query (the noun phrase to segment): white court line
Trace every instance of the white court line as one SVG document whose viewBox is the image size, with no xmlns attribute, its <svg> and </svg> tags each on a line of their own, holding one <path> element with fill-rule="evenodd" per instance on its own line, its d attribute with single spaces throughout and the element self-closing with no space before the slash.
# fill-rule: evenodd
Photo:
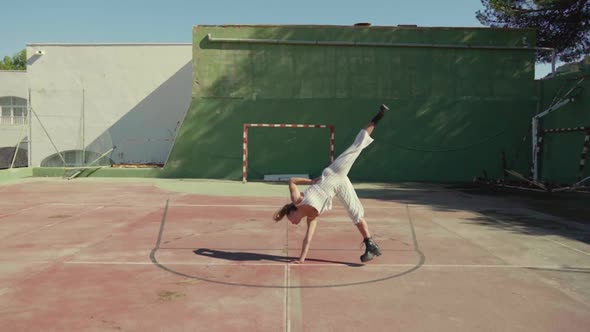
<svg viewBox="0 0 590 332">
<path fill-rule="evenodd" d="M 576 248 L 574 248 L 563 243 L 555 240 L 543 237 L 541 237 L 541 238 L 559 245 L 569 249 L 585 255 L 590 256 L 590 253 L 584 251 Z M 486 217 L 495 221 L 502 224 L 510 226 L 515 226 L 511 224 L 489 216 L 483 216 Z M 538 235 L 528 231 L 522 229 L 518 229 L 521 231 L 528 234 L 533 235 L 536 237 L 540 237 Z"/>
<path fill-rule="evenodd" d="M 281 206 L 276 204 L 270 205 L 262 205 L 240 204 L 178 204 L 170 203 L 169 206 L 172 207 L 229 207 L 252 208 L 267 208 L 276 209 Z M 47 205 L 61 205 L 84 206 L 90 206 L 123 207 L 152 207 L 155 205 L 145 205 L 123 204 L 97 204 L 75 203 L 47 203 Z M 363 205 L 365 209 L 391 209 L 391 206 L 379 206 Z M 344 210 L 344 207 L 340 206 L 334 206 L 333 209 L 339 209 Z"/>
<path fill-rule="evenodd" d="M 586 269 L 590 270 L 590 265 L 586 266 L 568 266 L 568 267 L 552 265 L 493 265 L 471 264 L 423 264 L 421 268 L 467 268 L 482 269 L 489 268 L 508 269 L 512 268 L 519 269 L 525 268 L 536 269 L 550 269 L 567 271 L 572 270 L 582 270 Z M 285 277 L 287 280 L 289 265 L 282 265 L 285 263 L 217 263 L 195 262 L 160 262 L 161 265 L 175 265 L 198 266 L 250 266 L 254 267 L 259 266 L 284 266 L 285 272 Z M 64 261 L 63 264 L 86 265 L 153 265 L 151 261 L 137 262 L 113 261 Z M 413 267 L 417 264 L 379 264 L 374 263 L 365 265 L 362 267 Z M 331 263 L 312 263 L 301 265 L 306 267 L 315 266 L 324 266 L 341 267 L 346 266 L 345 264 Z M 50 263 L 50 261 L 38 261 L 38 263 Z M 284 282 L 288 284 L 288 280 Z"/>
<path fill-rule="evenodd" d="M 278 205 L 262 205 L 240 204 L 176 204 L 170 203 L 169 206 L 186 207 L 247 207 L 271 207 L 275 208 Z M 62 205 L 85 206 L 96 206 L 100 205 L 107 206 L 135 207 L 155 206 L 151 204 L 102 204 L 94 203 L 96 204 L 88 203 L 65 203 L 57 202 L 55 203 L 48 203 L 48 205 Z"/>
<path fill-rule="evenodd" d="M 10 236 L 18 236 L 29 235 L 31 234 L 53 226 L 59 224 L 70 221 L 71 222 L 73 218 L 76 218 L 88 213 L 104 208 L 104 206 L 100 206 L 88 211 L 83 211 L 75 215 L 69 216 L 52 223 L 48 224 L 46 224 L 37 228 L 31 229 L 22 233 L 17 233 Z"/>
<path fill-rule="evenodd" d="M 288 294 L 289 288 L 288 290 L 289 280 L 289 267 L 287 263 L 284 267 L 284 285 L 286 286 L 284 294 L 284 317 L 285 327 L 285 331 L 289 331 L 289 317 L 288 310 L 289 312 L 288 305 Z"/>
<path fill-rule="evenodd" d="M 5 214 L 0 214 L 0 218 L 1 218 L 18 214 L 24 211 L 30 210 L 31 209 L 40 207 L 40 206 L 44 204 L 39 204 L 41 205 L 36 205 L 32 206 L 19 210 L 15 211 Z"/>
</svg>

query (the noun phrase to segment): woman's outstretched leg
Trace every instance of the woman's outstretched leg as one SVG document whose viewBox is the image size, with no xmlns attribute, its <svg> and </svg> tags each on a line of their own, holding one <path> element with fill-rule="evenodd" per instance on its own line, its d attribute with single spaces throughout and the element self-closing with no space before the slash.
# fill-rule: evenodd
<svg viewBox="0 0 590 332">
<path fill-rule="evenodd" d="M 339 155 L 338 157 L 329 167 L 333 172 L 342 176 L 346 176 L 362 150 L 373 142 L 373 138 L 370 136 L 376 125 L 384 115 L 388 108 L 382 104 L 378 113 L 364 129 L 360 131 L 352 145 Z"/>
<path fill-rule="evenodd" d="M 384 104 L 383 103 L 380 107 L 379 111 L 371 121 L 364 129 L 366 130 L 369 135 L 371 135 L 374 129 L 377 124 L 382 118 L 384 116 L 385 112 L 389 110 L 389 108 Z"/>
</svg>

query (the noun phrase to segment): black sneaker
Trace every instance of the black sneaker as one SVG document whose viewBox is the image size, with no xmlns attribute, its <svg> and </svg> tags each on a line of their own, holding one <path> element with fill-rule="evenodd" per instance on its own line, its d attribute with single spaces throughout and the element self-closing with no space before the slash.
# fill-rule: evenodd
<svg viewBox="0 0 590 332">
<path fill-rule="evenodd" d="M 366 249 L 364 254 L 360 256 L 361 263 L 362 262 L 366 262 L 371 260 L 376 256 L 380 256 L 381 254 L 380 248 L 378 246 L 374 241 L 372 238 L 368 238 L 363 241 Z"/>
<path fill-rule="evenodd" d="M 378 113 L 375 115 L 371 121 L 374 125 L 377 125 L 378 123 L 383 117 L 386 111 L 390 110 L 389 109 L 385 104 L 381 104 L 383 105 L 380 105 Z"/>
</svg>

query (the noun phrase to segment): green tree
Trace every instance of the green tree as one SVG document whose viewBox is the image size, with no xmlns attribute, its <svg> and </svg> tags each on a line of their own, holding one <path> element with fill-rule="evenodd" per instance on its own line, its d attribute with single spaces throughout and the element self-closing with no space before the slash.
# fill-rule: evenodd
<svg viewBox="0 0 590 332">
<path fill-rule="evenodd" d="M 574 61 L 590 53 L 590 1 L 586 0 L 481 0 L 485 10 L 476 11 L 476 16 L 480 23 L 491 27 L 514 28 L 537 28 L 537 46 L 554 48 L 560 60 L 564 62 Z M 537 58 L 538 62 L 551 62 L 552 55 L 547 52 L 539 52 Z"/>
<path fill-rule="evenodd" d="M 4 57 L 0 62 L 0 70 L 26 70 L 26 49 L 24 49 L 19 52 L 11 57 L 7 56 Z"/>
</svg>

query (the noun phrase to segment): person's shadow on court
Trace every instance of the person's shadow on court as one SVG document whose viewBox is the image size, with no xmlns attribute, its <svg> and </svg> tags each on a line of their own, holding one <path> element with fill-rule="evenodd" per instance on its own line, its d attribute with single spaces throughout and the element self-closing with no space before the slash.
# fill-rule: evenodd
<svg viewBox="0 0 590 332">
<path fill-rule="evenodd" d="M 195 254 L 213 258 L 235 261 L 271 261 L 289 263 L 298 258 L 298 257 L 281 256 L 246 252 L 236 252 L 226 251 L 204 248 L 200 248 L 193 251 Z M 308 258 L 307 257 L 306 262 L 311 262 L 328 263 L 345 265 L 353 267 L 359 267 L 364 265 L 362 264 L 347 262 L 327 260 Z"/>
</svg>

